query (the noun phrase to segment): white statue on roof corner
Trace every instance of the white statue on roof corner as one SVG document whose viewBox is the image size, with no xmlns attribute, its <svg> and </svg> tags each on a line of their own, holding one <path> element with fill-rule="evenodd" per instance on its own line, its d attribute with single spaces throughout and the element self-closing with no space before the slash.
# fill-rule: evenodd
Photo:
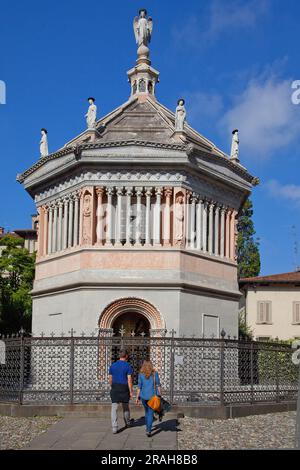
<svg viewBox="0 0 300 470">
<path fill-rule="evenodd" d="M 42 128 L 41 131 L 40 149 L 40 156 L 43 157 L 47 156 L 49 153 L 48 149 L 48 145 L 47 130 L 44 128 Z"/>
<path fill-rule="evenodd" d="M 91 106 L 89 106 L 87 114 L 85 115 L 88 129 L 95 129 L 96 125 L 97 113 L 97 107 L 95 104 L 95 98 L 89 96 L 88 101 L 90 105 Z"/>
<path fill-rule="evenodd" d="M 147 47 L 150 42 L 153 26 L 153 22 L 151 17 L 147 17 L 147 10 L 145 9 L 140 9 L 139 12 L 139 17 L 135 17 L 134 19 L 133 26 L 136 42 L 139 48 L 142 44 L 143 45 Z"/>
<path fill-rule="evenodd" d="M 184 125 L 186 118 L 186 110 L 184 104 L 185 104 L 185 100 L 183 99 L 179 99 L 177 103 L 177 105 L 175 115 L 175 131 L 183 132 L 184 130 Z"/>
<path fill-rule="evenodd" d="M 238 129 L 234 129 L 232 132 L 232 141 L 231 150 L 230 159 L 234 160 L 239 161 L 239 142 Z"/>
</svg>

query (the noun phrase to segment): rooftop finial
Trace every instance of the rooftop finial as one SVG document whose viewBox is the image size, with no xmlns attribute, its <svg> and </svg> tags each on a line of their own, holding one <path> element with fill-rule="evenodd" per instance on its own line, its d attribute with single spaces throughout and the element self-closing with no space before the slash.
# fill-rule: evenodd
<svg viewBox="0 0 300 470">
<path fill-rule="evenodd" d="M 151 67 L 151 62 L 149 58 L 149 48 L 148 46 L 151 40 L 153 25 L 152 17 L 147 17 L 147 12 L 144 8 L 139 10 L 139 16 L 135 17 L 133 21 L 133 28 L 136 41 L 138 46 L 137 53 L 138 57 L 136 61 L 136 66 L 127 72 L 128 78 L 131 85 L 131 96 L 134 97 L 138 96 L 139 100 L 145 100 L 149 96 L 155 97 L 155 87 L 159 80 L 159 72 Z"/>
<path fill-rule="evenodd" d="M 149 56 L 149 50 L 148 45 L 151 40 L 152 31 L 153 27 L 153 22 L 151 17 L 147 17 L 147 9 L 139 9 L 139 17 L 135 17 L 133 22 L 133 26 L 136 42 L 138 46 L 138 56 L 143 55 L 147 57 Z"/>
</svg>

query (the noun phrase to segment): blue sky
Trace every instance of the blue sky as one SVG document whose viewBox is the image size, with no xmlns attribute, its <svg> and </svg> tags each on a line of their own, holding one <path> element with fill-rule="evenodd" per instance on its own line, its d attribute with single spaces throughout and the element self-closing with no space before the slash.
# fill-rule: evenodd
<svg viewBox="0 0 300 470">
<path fill-rule="evenodd" d="M 99 116 L 103 115 L 127 100 L 129 93 L 126 71 L 135 64 L 136 50 L 132 28 L 132 21 L 139 7 L 146 7 L 154 22 L 151 50 L 152 65 L 161 72 L 156 94 L 159 101 L 174 110 L 178 97 L 185 97 L 189 123 L 225 151 L 229 153 L 232 128 L 240 129 L 240 159 L 249 171 L 260 178 L 261 183 L 253 192 L 255 228 L 261 244 L 262 274 L 291 271 L 300 263 L 300 147 L 300 107 L 291 103 L 291 82 L 300 78 L 299 61 L 299 29 L 300 3 L 296 0 L 222 0 L 151 1 L 119 0 L 113 2 L 72 0 L 73 1 L 17 1 L 13 2 L 3 1 L 1 6 L 0 53 L 0 79 L 6 83 L 7 90 L 6 105 L 0 105 L 0 153 L 1 157 L 0 192 L 0 225 L 7 229 L 24 228 L 30 226 L 30 216 L 34 211 L 34 205 L 29 196 L 15 180 L 16 175 L 30 166 L 38 159 L 39 151 L 40 127 L 46 127 L 49 132 L 49 150 L 54 151 L 85 128 L 86 97 L 96 96 Z M 299 245 L 299 254 L 295 253 L 295 240 Z"/>
</svg>

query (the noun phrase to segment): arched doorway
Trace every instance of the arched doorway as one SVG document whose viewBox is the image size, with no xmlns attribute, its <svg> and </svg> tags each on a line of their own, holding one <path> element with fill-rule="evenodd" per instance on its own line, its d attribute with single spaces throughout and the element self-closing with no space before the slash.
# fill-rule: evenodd
<svg viewBox="0 0 300 470">
<path fill-rule="evenodd" d="M 159 311 L 151 304 L 145 300 L 133 297 L 128 297 L 113 301 L 104 309 L 100 316 L 99 323 L 99 378 L 104 381 L 107 380 L 107 373 L 110 363 L 118 358 L 119 349 L 126 349 L 130 356 L 129 361 L 133 368 L 134 372 L 133 380 L 135 385 L 137 384 L 138 373 L 142 363 L 146 359 L 151 359 L 154 363 L 155 367 L 159 370 L 162 362 L 162 350 L 156 340 L 153 344 L 152 337 L 163 337 L 166 331 L 165 327 L 165 323 Z"/>
<path fill-rule="evenodd" d="M 113 321 L 112 326 L 114 336 L 122 336 L 127 337 L 132 336 L 146 336 L 146 337 L 150 335 L 150 323 L 148 319 L 143 315 L 137 312 L 130 311 L 128 312 L 122 313 Z"/>
<path fill-rule="evenodd" d="M 120 314 L 112 323 L 113 336 L 112 361 L 118 360 L 118 355 L 120 348 L 126 349 L 129 355 L 128 360 L 133 369 L 133 381 L 134 385 L 137 385 L 138 379 L 138 374 L 144 360 L 150 359 L 150 346 L 149 342 L 150 322 L 144 315 L 134 311 L 127 311 Z"/>
<path fill-rule="evenodd" d="M 165 328 L 165 323 L 162 316 L 156 307 L 146 300 L 133 297 L 128 297 L 116 300 L 110 303 L 102 312 L 99 319 L 99 328 L 100 334 L 106 335 L 112 333 L 114 321 L 121 315 L 128 314 L 128 318 L 134 312 L 147 319 L 150 325 L 149 330 L 150 335 L 153 336 L 157 335 L 159 336 L 163 335 Z"/>
</svg>

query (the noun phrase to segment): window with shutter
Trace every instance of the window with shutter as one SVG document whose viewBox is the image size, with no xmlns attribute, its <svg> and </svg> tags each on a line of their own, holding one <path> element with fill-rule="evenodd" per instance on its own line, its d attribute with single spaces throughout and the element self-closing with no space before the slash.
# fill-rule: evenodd
<svg viewBox="0 0 300 470">
<path fill-rule="evenodd" d="M 258 315 L 257 322 L 259 323 L 263 323 L 264 319 L 264 307 L 263 302 L 258 302 Z"/>
<path fill-rule="evenodd" d="M 300 302 L 293 302 L 293 323 L 296 324 L 300 324 Z"/>
<path fill-rule="evenodd" d="M 265 322 L 267 323 L 271 323 L 271 303 L 269 302 L 265 302 Z"/>
<path fill-rule="evenodd" d="M 272 318 L 271 317 L 271 302 L 269 301 L 260 301 L 256 304 L 258 304 L 258 308 L 257 323 L 263 323 L 261 324 L 267 323 L 271 323 Z"/>
</svg>

